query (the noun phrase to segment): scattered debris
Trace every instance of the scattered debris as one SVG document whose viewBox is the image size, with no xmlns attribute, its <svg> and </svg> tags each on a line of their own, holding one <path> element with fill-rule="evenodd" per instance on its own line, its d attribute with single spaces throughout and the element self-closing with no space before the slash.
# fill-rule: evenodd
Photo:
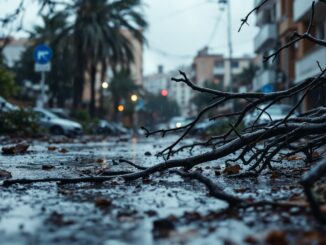
<svg viewBox="0 0 326 245">
<path fill-rule="evenodd" d="M 241 169 L 240 165 L 238 164 L 234 165 L 227 165 L 224 170 L 223 173 L 227 175 L 230 175 L 239 174 L 239 173 Z"/>
<path fill-rule="evenodd" d="M 64 154 L 68 152 L 68 150 L 64 148 L 61 148 L 59 151 L 59 152 Z"/>
<path fill-rule="evenodd" d="M 154 238 L 165 238 L 169 237 L 170 233 L 176 229 L 175 225 L 170 219 L 166 218 L 167 219 L 159 219 L 154 221 L 153 224 L 153 234 Z"/>
<path fill-rule="evenodd" d="M 60 227 L 62 226 L 66 226 L 71 225 L 75 223 L 73 220 L 68 220 L 64 219 L 64 215 L 55 211 L 51 213 L 51 214 L 46 221 L 47 222 L 55 225 Z"/>
<path fill-rule="evenodd" d="M 55 166 L 49 164 L 45 164 L 43 165 L 42 166 L 42 170 L 47 170 L 45 171 L 51 170 L 55 168 Z"/>
<path fill-rule="evenodd" d="M 58 148 L 57 147 L 53 146 L 48 146 L 48 151 L 54 151 Z"/>
<path fill-rule="evenodd" d="M 6 146 L 2 147 L 2 153 L 4 154 L 11 155 L 18 154 L 22 154 L 26 153 L 27 149 L 29 148 L 29 144 L 25 143 L 19 143 L 15 145 Z"/>
<path fill-rule="evenodd" d="M 12 176 L 10 172 L 2 169 L 0 169 L 0 179 L 7 179 L 12 178 Z"/>
<path fill-rule="evenodd" d="M 147 151 L 143 154 L 146 156 L 151 156 L 152 155 L 151 152 Z"/>
<path fill-rule="evenodd" d="M 274 245 L 285 245 L 289 244 L 287 240 L 285 232 L 281 231 L 276 230 L 269 232 L 265 239 L 267 244 Z"/>
<path fill-rule="evenodd" d="M 101 209 L 105 209 L 111 206 L 112 204 L 112 200 L 103 198 L 98 198 L 100 199 L 95 200 L 95 206 Z"/>
</svg>

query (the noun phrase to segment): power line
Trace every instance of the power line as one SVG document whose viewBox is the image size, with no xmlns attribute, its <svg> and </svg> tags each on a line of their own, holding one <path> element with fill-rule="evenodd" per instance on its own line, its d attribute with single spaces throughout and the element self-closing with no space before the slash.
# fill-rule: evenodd
<svg viewBox="0 0 326 245">
<path fill-rule="evenodd" d="M 205 4 L 207 4 L 207 1 L 203 1 L 205 2 L 201 2 L 194 5 L 189 6 L 185 8 L 174 11 L 169 14 L 168 14 L 164 16 L 162 16 L 161 20 L 171 19 L 169 18 L 171 18 L 179 15 L 189 11 L 190 10 L 194 9 Z"/>
<path fill-rule="evenodd" d="M 186 59 L 193 58 L 194 56 L 193 54 L 189 55 L 191 54 L 176 54 L 170 53 L 158 48 L 153 46 L 154 45 L 149 45 L 148 49 L 154 52 L 159 55 L 166 57 L 168 57 L 178 59 Z"/>
<path fill-rule="evenodd" d="M 213 29 L 209 38 L 206 46 L 209 46 L 212 41 L 214 38 L 221 22 L 222 16 L 221 12 L 218 17 L 217 17 L 215 22 L 214 25 Z"/>
</svg>

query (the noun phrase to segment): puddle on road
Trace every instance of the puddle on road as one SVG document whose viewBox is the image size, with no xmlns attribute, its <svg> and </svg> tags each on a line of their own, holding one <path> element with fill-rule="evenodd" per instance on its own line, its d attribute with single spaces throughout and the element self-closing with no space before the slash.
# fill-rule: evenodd
<svg viewBox="0 0 326 245">
<path fill-rule="evenodd" d="M 20 204 L 13 200 L 11 201 L 12 205 L 16 205 L 12 209 L 5 213 L 1 215 L 0 222 L 0 231 L 6 235 L 14 235 L 22 232 L 35 233 L 42 222 L 37 216 L 37 212 L 28 204 Z"/>
</svg>

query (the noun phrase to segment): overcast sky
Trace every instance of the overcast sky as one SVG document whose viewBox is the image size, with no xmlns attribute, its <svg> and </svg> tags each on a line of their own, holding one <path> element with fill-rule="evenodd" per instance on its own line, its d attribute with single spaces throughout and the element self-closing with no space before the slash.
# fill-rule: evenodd
<svg viewBox="0 0 326 245">
<path fill-rule="evenodd" d="M 205 46 L 211 47 L 213 53 L 222 53 L 227 55 L 228 51 L 227 40 L 227 18 L 226 11 L 220 11 L 221 5 L 218 5 L 218 0 L 145 0 L 147 5 L 146 12 L 150 25 L 147 35 L 149 42 L 149 47 L 146 48 L 144 56 L 145 70 L 145 74 L 151 72 L 156 71 L 157 64 L 162 64 L 167 69 L 172 69 L 183 64 L 190 64 L 193 56 L 196 55 L 197 51 Z M 254 26 L 255 20 L 254 16 L 250 20 L 250 26 L 245 26 L 239 34 L 237 31 L 240 24 L 240 19 L 244 17 L 253 7 L 253 0 L 231 0 L 232 38 L 233 42 L 234 56 L 238 56 L 246 54 L 253 55 L 253 39 L 258 29 Z"/>
<path fill-rule="evenodd" d="M 218 4 L 218 0 L 144 0 L 146 6 L 144 9 L 149 24 L 149 28 L 146 34 L 148 42 L 144 55 L 144 73 L 148 74 L 156 71 L 159 64 L 162 64 L 166 70 L 174 69 L 181 65 L 186 65 L 190 64 L 197 51 L 205 46 L 211 47 L 211 52 L 227 54 L 227 20 L 226 11 L 221 11 L 221 5 Z M 239 56 L 247 54 L 253 55 L 253 39 L 258 29 L 254 26 L 255 20 L 253 15 L 249 21 L 250 25 L 244 27 L 240 33 L 237 32 L 241 19 L 250 11 L 253 6 L 253 0 L 231 0 L 232 28 L 232 33 L 234 56 Z M 24 27 L 28 29 L 36 23 L 38 23 L 35 1 L 30 0 L 24 21 Z M 18 0 L 0 0 L 0 17 L 9 12 L 21 1 Z"/>
</svg>

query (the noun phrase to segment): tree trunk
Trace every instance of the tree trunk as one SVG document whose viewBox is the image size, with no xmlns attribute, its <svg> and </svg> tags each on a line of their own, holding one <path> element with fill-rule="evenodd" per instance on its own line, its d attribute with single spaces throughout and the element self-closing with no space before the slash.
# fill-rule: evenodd
<svg viewBox="0 0 326 245">
<path fill-rule="evenodd" d="M 91 117 L 94 117 L 96 114 L 95 102 L 96 98 L 96 64 L 92 64 L 91 67 L 91 98 L 89 108 L 89 113 Z"/>
<path fill-rule="evenodd" d="M 73 109 L 75 112 L 81 108 L 82 97 L 84 88 L 85 79 L 84 75 L 86 67 L 86 63 L 85 58 L 82 52 L 82 46 L 80 42 L 80 38 L 76 32 L 74 35 L 76 46 L 75 54 L 76 58 L 76 64 L 75 71 L 76 75 L 73 82 Z"/>
</svg>

